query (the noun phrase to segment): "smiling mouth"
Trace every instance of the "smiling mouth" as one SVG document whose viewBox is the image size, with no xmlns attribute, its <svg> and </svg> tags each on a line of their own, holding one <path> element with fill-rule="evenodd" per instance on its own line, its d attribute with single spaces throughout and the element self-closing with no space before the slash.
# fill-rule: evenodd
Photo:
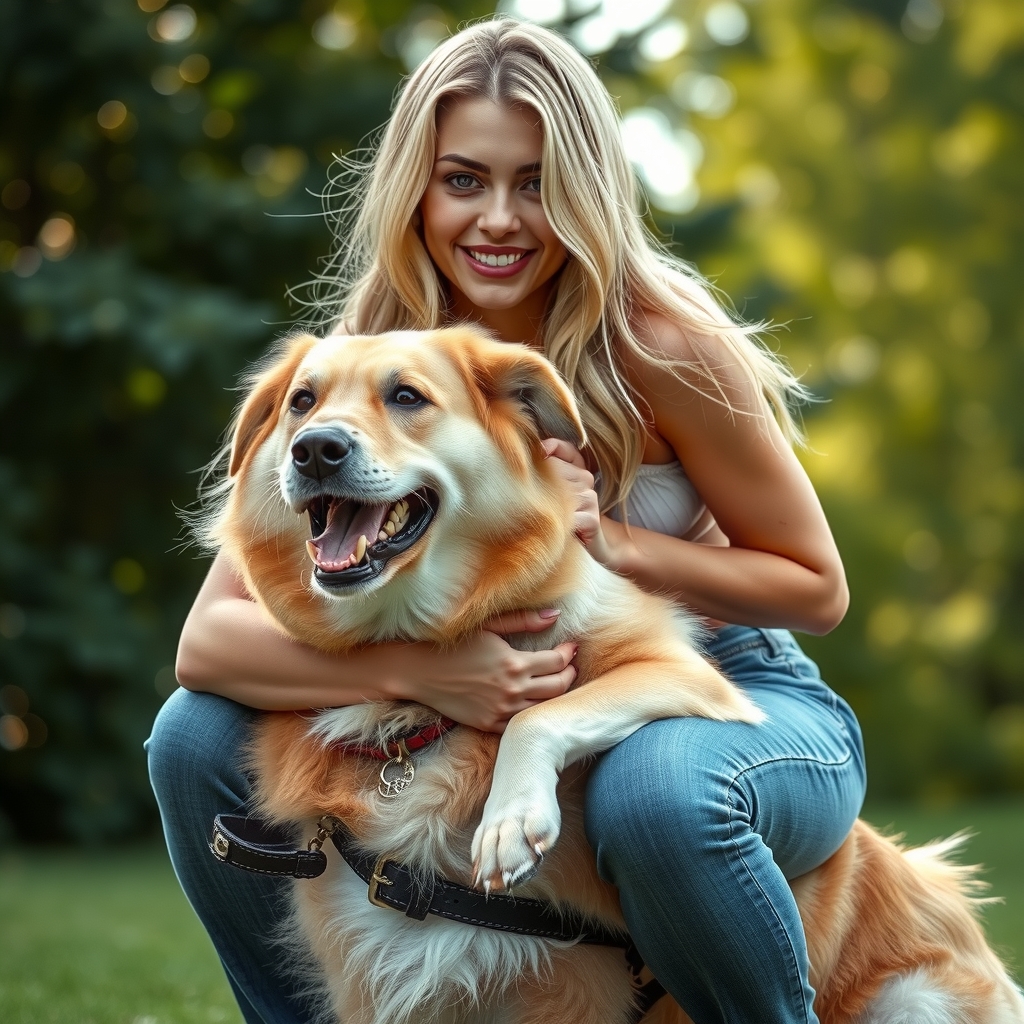
<svg viewBox="0 0 1024 1024">
<path fill-rule="evenodd" d="M 528 249 L 499 253 L 487 252 L 467 246 L 459 246 L 470 268 L 477 273 L 485 277 L 498 278 L 514 276 L 523 270 L 538 250 Z"/>
<path fill-rule="evenodd" d="M 528 254 L 526 250 L 514 253 L 503 254 L 485 253 L 471 248 L 466 250 L 474 260 L 491 267 L 503 267 L 515 264 Z"/>
<path fill-rule="evenodd" d="M 312 499 L 303 510 L 308 514 L 312 536 L 306 543 L 307 552 L 314 565 L 314 576 L 320 585 L 327 588 L 342 588 L 367 582 L 379 576 L 390 559 L 412 547 L 425 533 L 437 510 L 438 496 L 432 491 L 424 487 L 391 504 L 369 504 L 325 494 Z"/>
</svg>

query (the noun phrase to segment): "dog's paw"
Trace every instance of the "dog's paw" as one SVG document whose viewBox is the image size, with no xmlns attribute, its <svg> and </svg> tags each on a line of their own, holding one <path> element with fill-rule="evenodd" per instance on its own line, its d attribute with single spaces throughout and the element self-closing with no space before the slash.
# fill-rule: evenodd
<svg viewBox="0 0 1024 1024">
<path fill-rule="evenodd" d="M 475 885 L 486 892 L 507 890 L 528 880 L 536 874 L 546 853 L 552 849 L 560 831 L 561 815 L 553 793 L 548 797 L 536 793 L 503 803 L 492 810 L 490 799 L 485 807 L 482 820 L 476 831 L 472 846 Z"/>
</svg>

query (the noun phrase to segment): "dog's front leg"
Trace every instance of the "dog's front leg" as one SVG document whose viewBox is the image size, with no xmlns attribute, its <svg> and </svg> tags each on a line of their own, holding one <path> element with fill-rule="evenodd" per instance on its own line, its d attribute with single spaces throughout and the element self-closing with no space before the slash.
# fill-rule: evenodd
<svg viewBox="0 0 1024 1024">
<path fill-rule="evenodd" d="M 531 877 L 557 839 L 562 821 L 555 793 L 560 771 L 580 758 L 604 752 L 649 722 L 662 718 L 690 715 L 758 723 L 765 716 L 737 689 L 708 664 L 695 655 L 685 660 L 632 662 L 618 667 L 577 689 L 523 711 L 511 719 L 499 746 L 491 788 L 472 846 L 476 884 L 486 890 L 507 888 Z"/>
</svg>

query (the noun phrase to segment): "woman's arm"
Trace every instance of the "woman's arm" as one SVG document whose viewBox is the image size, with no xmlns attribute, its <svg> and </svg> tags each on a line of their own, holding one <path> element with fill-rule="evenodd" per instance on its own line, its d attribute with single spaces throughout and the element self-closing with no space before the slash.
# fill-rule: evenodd
<svg viewBox="0 0 1024 1024">
<path fill-rule="evenodd" d="M 176 665 L 177 679 L 187 689 L 211 692 L 262 710 L 298 710 L 313 707 L 343 706 L 374 699 L 410 699 L 424 703 L 461 722 L 486 731 L 501 732 L 511 716 L 534 703 L 563 693 L 575 677 L 573 644 L 563 644 L 548 652 L 516 652 L 495 632 L 486 629 L 452 652 L 425 643 L 368 645 L 341 657 L 329 656 L 289 639 L 251 598 L 227 556 L 218 553 L 183 627 Z M 533 611 L 488 624 L 496 631 L 543 630 L 554 620 Z"/>
<path fill-rule="evenodd" d="M 629 529 L 597 512 L 596 499 L 585 496 L 588 475 L 580 460 L 573 466 L 572 453 L 547 441 L 549 452 L 569 461 L 563 471 L 582 499 L 576 530 L 596 558 L 652 591 L 668 594 L 704 615 L 724 622 L 790 628 L 809 633 L 824 634 L 840 623 L 848 604 L 848 592 L 840 556 L 813 487 L 748 372 L 721 353 L 715 375 L 734 408 L 730 410 L 707 393 L 708 382 L 696 380 L 697 388 L 688 387 L 666 370 L 646 365 L 631 365 L 631 376 L 651 409 L 657 433 L 674 449 L 722 532 L 714 531 L 701 543 L 692 543 L 636 527 Z M 693 359 L 693 351 L 677 328 L 651 317 L 657 344 L 677 359 Z"/>
</svg>

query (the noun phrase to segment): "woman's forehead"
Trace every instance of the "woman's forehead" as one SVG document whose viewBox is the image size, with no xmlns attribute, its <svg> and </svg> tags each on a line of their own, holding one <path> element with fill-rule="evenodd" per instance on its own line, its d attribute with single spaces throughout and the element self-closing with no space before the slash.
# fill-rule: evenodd
<svg viewBox="0 0 1024 1024">
<path fill-rule="evenodd" d="M 539 160 L 543 142 L 542 122 L 536 111 L 523 105 L 501 103 L 482 96 L 449 100 L 438 112 L 437 154 L 439 158 L 453 152 L 463 155 L 472 156 L 467 150 L 489 149 L 498 154 L 512 150 L 521 156 L 523 150 L 530 150 L 533 160 Z"/>
</svg>

